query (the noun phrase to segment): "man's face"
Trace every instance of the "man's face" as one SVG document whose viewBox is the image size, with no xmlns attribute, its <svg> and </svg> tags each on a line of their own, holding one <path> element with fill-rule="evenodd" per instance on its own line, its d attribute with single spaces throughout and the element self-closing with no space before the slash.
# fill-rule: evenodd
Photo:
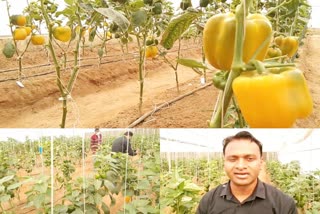
<svg viewBox="0 0 320 214">
<path fill-rule="evenodd" d="M 224 168 L 228 176 L 233 184 L 237 186 L 248 186 L 256 181 L 257 178 L 261 169 L 262 160 L 259 149 L 258 145 L 255 143 L 245 139 L 240 139 L 238 140 L 234 140 L 230 142 L 227 146 L 225 150 L 224 163 Z"/>
</svg>

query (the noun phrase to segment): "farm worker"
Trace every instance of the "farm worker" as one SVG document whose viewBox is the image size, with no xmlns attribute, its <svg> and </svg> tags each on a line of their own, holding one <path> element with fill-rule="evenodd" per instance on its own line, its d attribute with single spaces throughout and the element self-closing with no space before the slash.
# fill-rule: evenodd
<svg viewBox="0 0 320 214">
<path fill-rule="evenodd" d="M 43 151 L 43 147 L 41 146 L 38 147 L 39 151 L 39 154 L 42 155 Z"/>
<path fill-rule="evenodd" d="M 118 152 L 127 153 L 131 156 L 135 156 L 137 154 L 136 151 L 133 150 L 131 146 L 131 141 L 133 134 L 131 131 L 126 131 L 123 136 L 120 137 L 114 140 L 112 147 L 112 152 Z"/>
<path fill-rule="evenodd" d="M 91 137 L 91 142 L 90 147 L 93 154 L 97 153 L 96 152 L 99 148 L 102 143 L 102 134 L 100 132 L 99 127 L 95 127 L 95 132 Z"/>
<path fill-rule="evenodd" d="M 262 143 L 258 140 L 247 131 L 241 131 L 235 135 L 225 138 L 223 142 L 224 168 L 225 171 L 230 180 L 226 183 L 219 186 L 211 190 L 204 195 L 201 200 L 197 210 L 197 214 L 210 214 L 214 213 L 225 214 L 292 214 L 297 214 L 297 210 L 293 199 L 276 188 L 259 180 L 258 176 L 263 163 L 262 150 Z"/>
</svg>

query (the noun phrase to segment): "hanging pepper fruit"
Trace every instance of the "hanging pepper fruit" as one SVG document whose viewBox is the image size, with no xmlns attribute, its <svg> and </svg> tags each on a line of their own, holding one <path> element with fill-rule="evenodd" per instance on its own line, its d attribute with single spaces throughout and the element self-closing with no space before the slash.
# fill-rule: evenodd
<svg viewBox="0 0 320 214">
<path fill-rule="evenodd" d="M 187 10 L 187 8 L 192 7 L 192 3 L 191 0 L 182 0 L 180 3 L 180 8 L 183 10 Z"/>
<path fill-rule="evenodd" d="M 155 3 L 154 4 L 154 8 L 152 10 L 154 14 L 158 15 L 162 13 L 162 6 L 161 2 L 157 2 Z"/>
<path fill-rule="evenodd" d="M 216 72 L 213 76 L 213 80 L 212 78 L 213 84 L 216 88 L 217 88 L 221 90 L 224 90 L 227 80 L 229 72 L 225 71 L 220 71 Z"/>
<path fill-rule="evenodd" d="M 210 2 L 208 1 L 210 0 L 200 0 L 199 5 L 201 7 L 207 7 Z"/>
<path fill-rule="evenodd" d="M 278 74 L 270 73 L 267 68 L 265 73 L 260 74 L 256 71 L 241 72 L 243 73 L 233 81 L 232 85 L 233 91 L 245 120 L 251 128 L 285 128 L 292 127 L 297 118 L 304 118 L 311 114 L 313 108 L 312 99 L 307 86 L 306 81 L 301 71 L 293 67 L 287 67 L 286 70 Z"/>
<path fill-rule="evenodd" d="M 299 42 L 297 37 L 292 36 L 284 37 L 282 35 L 277 37 L 276 37 L 274 41 L 277 46 L 281 49 L 283 55 L 287 55 L 290 57 L 292 57 L 297 51 L 299 46 Z"/>
<path fill-rule="evenodd" d="M 271 48 L 268 48 L 266 57 L 264 58 L 272 58 L 282 56 L 282 52 L 279 48 L 275 47 L 274 48 L 270 47 Z"/>
<path fill-rule="evenodd" d="M 230 70 L 233 58 L 235 45 L 235 32 L 236 24 L 235 15 L 232 13 L 228 13 L 224 14 L 218 14 L 213 16 L 206 22 L 203 33 L 203 38 L 204 52 L 206 57 L 211 65 L 216 68 L 220 70 Z M 243 61 L 247 63 L 251 58 L 255 52 L 266 39 L 267 41 L 259 53 L 256 58 L 257 59 L 262 61 L 264 59 L 271 40 L 272 28 L 270 21 L 264 16 L 260 14 L 249 14 L 246 19 L 246 24 L 244 44 L 243 53 Z"/>
</svg>

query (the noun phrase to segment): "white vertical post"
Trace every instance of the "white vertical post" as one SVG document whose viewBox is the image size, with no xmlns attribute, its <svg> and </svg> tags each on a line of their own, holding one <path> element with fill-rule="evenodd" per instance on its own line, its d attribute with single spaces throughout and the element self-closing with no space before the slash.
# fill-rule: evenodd
<svg viewBox="0 0 320 214">
<path fill-rule="evenodd" d="M 53 144 L 54 144 L 53 140 L 53 136 L 51 136 L 51 214 L 54 214 L 54 149 Z"/>
<path fill-rule="evenodd" d="M 85 186 L 86 188 L 85 181 L 86 183 L 85 174 L 85 139 L 84 141 L 85 137 L 85 133 L 84 131 L 82 138 L 82 170 L 83 182 L 84 196 L 83 200 L 84 198 L 84 208 L 83 212 L 85 213 L 86 207 L 86 195 L 85 192 L 86 194 Z"/>
</svg>

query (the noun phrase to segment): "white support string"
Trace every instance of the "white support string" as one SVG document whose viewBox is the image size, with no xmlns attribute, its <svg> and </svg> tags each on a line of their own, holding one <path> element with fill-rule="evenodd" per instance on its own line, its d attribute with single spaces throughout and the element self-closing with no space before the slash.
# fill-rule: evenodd
<svg viewBox="0 0 320 214">
<path fill-rule="evenodd" d="M 127 151 L 126 157 L 126 161 L 125 176 L 125 182 L 124 197 L 124 214 L 126 213 L 126 208 L 125 210 L 126 206 L 126 203 L 125 198 L 127 194 L 127 181 L 128 165 L 128 157 L 129 155 L 128 154 L 129 142 L 126 138 L 127 142 L 127 148 L 126 152 Z M 129 131 L 128 129 L 127 131 Z"/>
<path fill-rule="evenodd" d="M 44 150 L 43 145 L 44 143 L 42 142 L 46 139 L 43 137 L 43 128 L 41 131 L 41 137 L 39 143 L 40 147 L 38 148 L 41 148 L 40 158 L 41 162 L 41 175 L 44 175 L 44 165 L 43 154 Z"/>
<path fill-rule="evenodd" d="M 210 150 L 208 153 L 208 170 L 209 184 L 209 189 L 212 181 L 211 178 L 211 174 L 210 161 L 211 161 L 210 154 Z M 214 151 L 214 149 L 212 149 L 213 151 L 212 151 L 213 155 L 214 158 L 214 152 L 213 154 Z"/>
<path fill-rule="evenodd" d="M 145 128 L 143 128 L 142 131 L 142 139 L 141 137 L 142 141 L 141 139 L 142 142 L 140 144 L 140 152 L 139 150 L 140 154 L 139 161 L 138 167 L 139 165 L 138 172 L 138 180 L 140 177 L 140 173 L 141 169 L 140 171 L 141 168 L 139 168 L 143 166 L 141 166 L 142 164 L 141 157 L 142 153 L 142 149 L 143 147 L 142 146 L 144 142 L 145 130 Z"/>
<path fill-rule="evenodd" d="M 85 186 L 86 188 L 85 181 L 86 183 L 85 174 L 85 133 L 84 131 L 82 138 L 82 173 L 83 181 L 84 197 L 83 196 L 84 204 L 84 208 L 83 212 L 85 213 L 86 207 L 86 191 Z"/>
<path fill-rule="evenodd" d="M 171 165 L 171 158 L 170 154 L 172 153 L 169 152 L 165 153 L 167 154 L 167 159 L 169 172 L 170 174 L 172 170 Z"/>
<path fill-rule="evenodd" d="M 54 147 L 53 136 L 51 136 L 51 214 L 54 214 Z"/>
</svg>

